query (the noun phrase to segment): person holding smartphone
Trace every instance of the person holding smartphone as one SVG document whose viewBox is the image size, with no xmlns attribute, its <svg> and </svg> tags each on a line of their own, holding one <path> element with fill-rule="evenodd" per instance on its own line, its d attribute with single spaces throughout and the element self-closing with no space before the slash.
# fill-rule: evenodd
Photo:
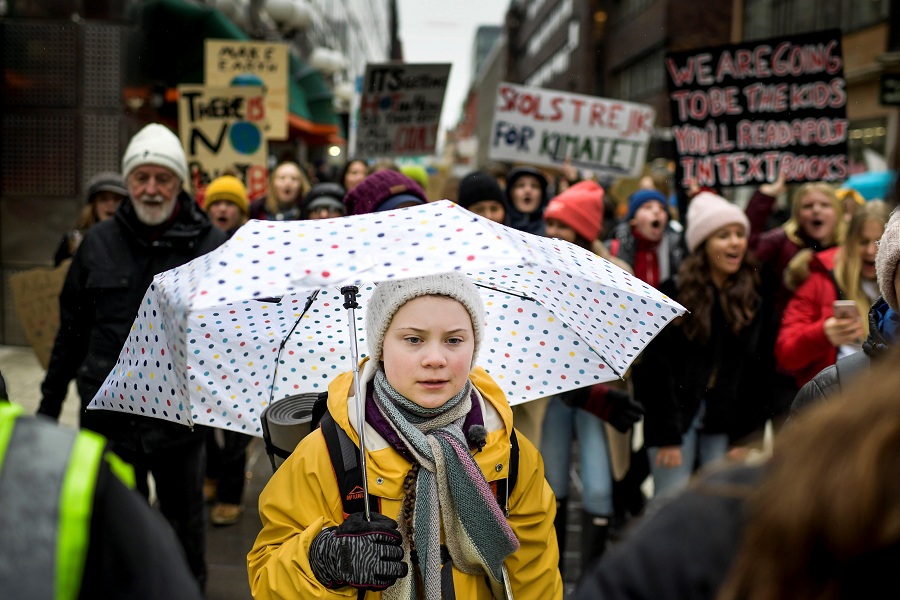
<svg viewBox="0 0 900 600">
<path fill-rule="evenodd" d="M 863 316 L 879 295 L 875 264 L 877 247 L 890 213 L 890 206 L 884 202 L 872 201 L 861 207 L 851 219 L 844 244 L 816 253 L 807 261 L 809 275 L 792 296 L 784 311 L 775 346 L 775 356 L 781 368 L 792 375 L 799 389 L 824 368 L 835 363 L 838 358 L 859 351 L 868 331 L 868 322 Z M 789 268 L 800 269 L 802 255 Z"/>
</svg>

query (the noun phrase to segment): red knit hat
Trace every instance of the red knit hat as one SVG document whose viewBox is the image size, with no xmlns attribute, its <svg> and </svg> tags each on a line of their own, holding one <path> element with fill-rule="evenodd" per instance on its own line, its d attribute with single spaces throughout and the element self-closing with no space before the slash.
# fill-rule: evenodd
<svg viewBox="0 0 900 600">
<path fill-rule="evenodd" d="M 544 212 L 544 220 L 555 219 L 565 224 L 575 230 L 577 234 L 589 242 L 593 242 L 598 238 L 602 225 L 604 207 L 603 203 L 604 189 L 594 181 L 588 180 L 577 183 L 551 200 Z"/>
</svg>

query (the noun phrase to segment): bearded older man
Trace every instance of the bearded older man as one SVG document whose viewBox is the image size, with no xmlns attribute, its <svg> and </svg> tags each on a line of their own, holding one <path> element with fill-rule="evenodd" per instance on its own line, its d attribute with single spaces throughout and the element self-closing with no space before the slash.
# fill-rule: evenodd
<svg viewBox="0 0 900 600">
<path fill-rule="evenodd" d="M 117 454 L 135 466 L 138 490 L 148 497 L 148 473 L 152 473 L 161 512 L 173 526 L 201 588 L 205 587 L 205 526 L 203 511 L 204 436 L 200 431 L 154 418 L 102 410 L 85 410 L 117 360 L 145 292 L 156 274 L 183 264 L 218 247 L 226 238 L 182 187 L 189 178 L 185 154 L 177 137 L 161 124 L 148 124 L 132 138 L 122 159 L 122 170 L 130 197 L 120 205 L 113 219 L 97 224 L 87 232 L 72 261 L 60 298 L 60 326 L 43 385 L 39 413 L 57 420 L 71 379 L 75 379 L 81 400 L 80 426 L 103 433 L 113 444 Z"/>
</svg>

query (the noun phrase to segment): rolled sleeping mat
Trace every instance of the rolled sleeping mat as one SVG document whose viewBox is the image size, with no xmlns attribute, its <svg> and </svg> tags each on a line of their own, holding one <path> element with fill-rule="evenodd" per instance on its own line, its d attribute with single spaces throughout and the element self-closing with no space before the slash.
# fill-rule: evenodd
<svg viewBox="0 0 900 600">
<path fill-rule="evenodd" d="M 284 398 L 272 403 L 264 409 L 261 415 L 261 420 L 266 450 L 272 464 L 273 472 L 279 467 L 306 435 L 310 433 L 313 407 L 319 395 L 315 393 L 305 393 Z"/>
</svg>

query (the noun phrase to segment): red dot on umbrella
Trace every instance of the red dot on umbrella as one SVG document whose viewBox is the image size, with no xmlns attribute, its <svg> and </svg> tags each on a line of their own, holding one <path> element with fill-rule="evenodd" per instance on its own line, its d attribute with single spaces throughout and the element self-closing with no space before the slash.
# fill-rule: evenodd
<svg viewBox="0 0 900 600">
<path fill-rule="evenodd" d="M 330 277 L 330 272 L 326 271 L 323 271 L 322 274 L 323 277 Z"/>
<path fill-rule="evenodd" d="M 474 255 L 469 255 L 468 257 L 467 255 L 467 260 L 470 261 L 476 260 Z"/>
</svg>

